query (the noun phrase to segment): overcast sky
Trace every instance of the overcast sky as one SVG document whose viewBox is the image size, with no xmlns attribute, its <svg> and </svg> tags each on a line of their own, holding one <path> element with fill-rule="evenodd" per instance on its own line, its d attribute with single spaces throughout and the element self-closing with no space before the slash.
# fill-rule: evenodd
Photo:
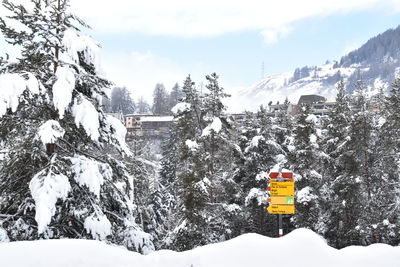
<svg viewBox="0 0 400 267">
<path fill-rule="evenodd" d="M 156 1 L 152 0 L 115 0 L 111 1 L 95 0 L 72 0 L 72 8 L 94 28 L 88 33 L 102 45 L 103 68 L 109 77 L 118 85 L 129 87 L 135 97 L 142 94 L 149 100 L 156 83 L 163 82 L 168 90 L 177 82 L 181 83 L 187 74 L 191 74 L 196 82 L 200 82 L 207 73 L 216 72 L 220 75 L 222 85 L 229 90 L 233 91 L 248 87 L 261 80 L 263 61 L 265 75 L 291 71 L 296 67 L 322 64 L 328 59 L 335 59 L 339 60 L 341 56 L 364 43 L 370 38 L 390 28 L 397 27 L 400 22 L 400 0 L 248 0 L 244 1 L 228 0 L 203 0 L 199 1 L 181 0 Z M 5 46 L 0 41 L 0 52 Z"/>
</svg>

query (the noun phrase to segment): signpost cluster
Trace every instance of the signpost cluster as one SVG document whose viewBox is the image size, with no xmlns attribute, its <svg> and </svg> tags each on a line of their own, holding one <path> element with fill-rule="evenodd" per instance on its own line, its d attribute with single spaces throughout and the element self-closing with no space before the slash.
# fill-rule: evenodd
<svg viewBox="0 0 400 267">
<path fill-rule="evenodd" d="M 270 181 L 270 185 L 266 188 L 270 193 L 270 198 L 268 199 L 269 205 L 267 211 L 271 214 L 278 214 L 278 222 L 279 230 L 278 235 L 279 237 L 283 236 L 282 217 L 283 214 L 295 214 L 294 195 L 294 181 L 292 172 L 271 172 L 269 175 Z"/>
</svg>

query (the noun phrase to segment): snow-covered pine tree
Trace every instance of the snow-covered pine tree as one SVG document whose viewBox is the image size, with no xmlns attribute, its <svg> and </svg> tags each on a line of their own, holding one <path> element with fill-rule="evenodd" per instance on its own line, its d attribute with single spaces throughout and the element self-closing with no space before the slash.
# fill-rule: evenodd
<svg viewBox="0 0 400 267">
<path fill-rule="evenodd" d="M 238 206 L 225 200 L 233 196 L 225 193 L 233 182 L 227 172 L 233 169 L 226 165 L 231 164 L 231 145 L 229 139 L 229 124 L 224 113 L 225 108 L 221 101 L 226 95 L 218 84 L 216 73 L 206 77 L 210 82 L 207 86 L 208 91 L 204 97 L 200 96 L 189 76 L 185 81 L 182 90 L 184 94 L 180 102 L 172 109 L 177 120 L 176 127 L 176 141 L 172 145 L 177 148 L 175 154 L 168 153 L 164 161 L 163 173 L 168 176 L 171 163 L 174 167 L 180 198 L 178 205 L 183 206 L 183 211 L 178 218 L 178 226 L 168 236 L 166 240 L 172 243 L 169 247 L 179 250 L 185 250 L 201 245 L 231 238 L 232 232 L 228 217 L 234 221 Z M 179 166 L 173 163 L 179 161 Z"/>
<path fill-rule="evenodd" d="M 372 175 L 374 158 L 373 152 L 376 139 L 375 132 L 373 125 L 373 115 L 370 110 L 370 102 L 367 96 L 366 87 L 362 81 L 356 82 L 357 93 L 353 105 L 354 114 L 350 124 L 349 134 L 351 142 L 347 143 L 346 148 L 347 162 L 349 168 L 346 171 L 346 183 L 351 186 L 352 190 L 348 192 L 345 205 L 349 206 L 351 212 L 347 226 L 349 229 L 347 236 L 348 245 L 354 243 L 355 239 L 357 244 L 368 244 L 371 236 L 372 228 L 371 220 L 373 216 L 372 202 L 373 201 L 373 184 L 376 182 Z"/>
<path fill-rule="evenodd" d="M 331 112 L 325 120 L 324 125 L 327 131 L 327 136 L 323 144 L 323 149 L 332 159 L 327 166 L 327 170 L 326 180 L 327 186 L 330 190 L 326 192 L 330 199 L 326 204 L 330 206 L 329 211 L 330 212 L 327 230 L 325 236 L 330 243 L 336 247 L 341 247 L 341 240 L 346 238 L 347 230 L 345 229 L 346 215 L 346 209 L 345 200 L 351 192 L 351 185 L 349 188 L 345 169 L 349 154 L 347 154 L 345 149 L 350 141 L 349 131 L 349 127 L 352 116 L 350 104 L 350 98 L 346 91 L 344 82 L 342 79 L 337 85 L 337 91 L 336 100 Z"/>
<path fill-rule="evenodd" d="M 307 104 L 300 107 L 300 112 L 297 117 L 294 132 L 294 147 L 289 156 L 291 168 L 296 174 L 297 181 L 296 182 L 296 213 L 293 217 L 293 222 L 296 227 L 307 227 L 321 234 L 325 234 L 327 220 L 324 193 L 328 190 L 324 187 L 326 178 L 325 166 L 330 159 L 329 156 L 322 152 L 319 143 L 323 136 L 321 129 L 318 129 L 319 120 L 315 115 L 311 113 L 311 106 Z"/>
<path fill-rule="evenodd" d="M 371 206 L 373 214 L 369 214 L 370 218 L 370 235 L 369 242 L 381 242 L 393 245 L 399 245 L 400 236 L 400 227 L 399 223 L 400 205 L 400 190 L 399 175 L 400 147 L 399 143 L 400 137 L 400 79 L 396 79 L 392 85 L 389 94 L 386 99 L 381 92 L 373 105 L 376 110 L 373 123 L 376 133 L 374 145 L 374 160 L 372 165 L 373 169 L 371 175 L 373 178 Z"/>
<path fill-rule="evenodd" d="M 172 114 L 171 110 L 177 103 L 178 105 L 179 100 L 183 97 L 183 93 L 181 88 L 180 87 L 178 83 L 176 83 L 173 87 L 169 95 L 168 100 L 168 113 L 171 114 Z"/>
<path fill-rule="evenodd" d="M 154 115 L 166 115 L 170 113 L 169 108 L 169 97 L 167 92 L 163 84 L 159 83 L 157 83 L 155 88 L 153 92 L 153 102 L 152 111 Z"/>
<path fill-rule="evenodd" d="M 223 153 L 229 138 L 229 130 L 230 126 L 227 121 L 226 115 L 224 113 L 226 109 L 225 105 L 222 102 L 224 98 L 229 97 L 229 95 L 225 93 L 223 88 L 218 83 L 218 76 L 215 72 L 206 76 L 207 82 L 206 87 L 208 91 L 204 94 L 203 100 L 202 119 L 208 125 L 203 130 L 201 136 L 203 140 L 204 148 L 207 155 L 204 155 L 206 159 L 209 179 L 212 180 L 218 171 L 219 165 L 218 167 L 219 161 L 225 159 L 220 155 L 216 155 Z"/>
<path fill-rule="evenodd" d="M 132 114 L 134 113 L 136 109 L 134 101 L 131 96 L 131 94 L 127 88 L 125 87 L 115 87 L 112 89 L 111 96 L 111 112 L 116 113 L 128 114 Z"/>
<path fill-rule="evenodd" d="M 102 151 L 106 144 L 112 144 L 122 153 L 129 154 L 124 138 L 126 130 L 118 120 L 105 115 L 101 109 L 100 102 L 106 88 L 110 86 L 110 82 L 97 75 L 99 68 L 98 45 L 89 37 L 82 34 L 78 28 L 87 26 L 78 18 L 70 13 L 68 0 L 33 0 L 23 6 L 4 0 L 3 4 L 10 14 L 7 18 L 0 18 L 0 28 L 7 42 L 21 48 L 21 56 L 14 62 L 2 62 L 0 69 L 0 123 L 1 139 L 3 146 L 8 152 L 0 167 L 0 227 L 6 231 L 10 240 L 22 240 L 44 238 L 88 238 L 98 239 L 126 246 L 130 249 L 146 252 L 153 249 L 151 237 L 142 231 L 135 222 L 133 177 L 128 173 L 124 165 Z M 18 21 L 22 28 L 13 28 L 13 21 Z"/>
<path fill-rule="evenodd" d="M 177 171 L 180 164 L 178 152 L 178 141 L 176 128 L 173 124 L 169 130 L 168 138 L 165 139 L 162 145 L 162 151 L 161 168 L 159 172 L 163 200 L 161 212 L 163 216 L 163 222 L 161 226 L 162 237 L 166 236 L 173 231 L 177 220 L 176 214 L 179 214 L 182 204 L 179 192 L 179 181 L 177 178 Z M 159 248 L 167 245 L 160 241 Z"/>
<path fill-rule="evenodd" d="M 337 83 L 337 93 L 335 103 L 332 110 L 329 114 L 326 122 L 327 136 L 327 142 L 325 147 L 325 151 L 333 158 L 337 158 L 340 153 L 341 153 L 340 148 L 344 146 L 344 142 L 348 142 L 348 128 L 350 121 L 352 113 L 350 105 L 350 99 L 346 92 L 345 85 L 343 79 Z"/>
<path fill-rule="evenodd" d="M 227 117 L 226 112 L 226 107 L 223 102 L 229 95 L 224 92 L 224 88 L 219 85 L 217 73 L 213 73 L 206 76 L 207 83 L 205 93 L 203 97 L 202 120 L 206 126 L 202 130 L 200 141 L 200 147 L 201 153 L 206 169 L 205 179 L 209 181 L 208 187 L 210 200 L 207 204 L 204 210 L 204 217 L 207 218 L 207 228 L 205 229 L 209 243 L 230 239 L 239 234 L 239 226 L 240 208 L 238 198 L 234 195 L 237 190 L 237 185 L 233 179 L 234 165 L 234 154 L 237 146 L 232 140 L 232 131 L 231 122 Z"/>
<path fill-rule="evenodd" d="M 289 114 L 289 110 L 291 105 L 288 99 L 286 98 L 283 104 L 283 108 L 279 110 L 275 113 L 275 117 L 273 120 L 274 128 L 274 132 L 276 140 L 277 143 L 280 144 L 285 151 L 288 152 L 288 145 L 290 146 L 293 129 L 293 117 Z"/>
<path fill-rule="evenodd" d="M 203 179 L 205 175 L 204 163 L 199 149 L 201 144 L 199 142 L 202 127 L 201 116 L 201 106 L 200 97 L 194 83 L 189 76 L 184 81 L 182 89 L 184 95 L 178 104 L 172 110 L 175 115 L 176 123 L 177 151 L 176 155 L 179 161 L 179 166 L 176 170 L 176 177 L 178 181 L 178 186 L 181 212 L 175 214 L 176 222 L 174 229 L 170 232 L 166 238 L 166 243 L 167 247 L 180 251 L 187 250 L 207 243 L 207 238 L 204 232 L 206 223 L 202 213 L 205 203 L 209 201 L 208 187 L 209 182 Z"/>
<path fill-rule="evenodd" d="M 151 112 L 151 108 L 149 103 L 141 96 L 137 102 L 136 105 L 136 112 L 139 114 L 150 114 Z"/>
<path fill-rule="evenodd" d="M 286 158 L 286 154 L 280 145 L 276 142 L 274 129 L 273 120 L 264 108 L 260 106 L 260 109 L 251 120 L 247 121 L 239 130 L 242 134 L 239 138 L 239 145 L 243 154 L 238 156 L 238 167 L 235 173 L 235 180 L 240 187 L 241 209 L 242 207 L 244 220 L 242 223 L 244 232 L 254 232 L 270 236 L 276 236 L 276 216 L 270 214 L 266 211 L 268 195 L 266 189 L 269 179 L 268 175 L 271 170 L 284 168 L 284 162 Z"/>
</svg>

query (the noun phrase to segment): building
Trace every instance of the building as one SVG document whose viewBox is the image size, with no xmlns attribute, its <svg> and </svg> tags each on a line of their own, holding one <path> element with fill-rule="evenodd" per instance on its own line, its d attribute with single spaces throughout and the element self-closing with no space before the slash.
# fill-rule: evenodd
<svg viewBox="0 0 400 267">
<path fill-rule="evenodd" d="M 271 116 L 275 116 L 279 113 L 284 112 L 290 115 L 297 115 L 299 112 L 299 108 L 303 105 L 311 105 L 311 112 L 315 115 L 320 115 L 320 116 L 329 114 L 331 112 L 335 102 L 326 102 L 327 99 L 325 97 L 317 95 L 302 95 L 299 100 L 297 104 L 293 104 L 289 103 L 288 105 L 284 104 L 273 104 L 268 106 L 268 111 Z"/>
<path fill-rule="evenodd" d="M 169 128 L 173 122 L 173 116 L 162 116 L 143 114 L 130 114 L 124 116 L 125 126 L 126 126 L 128 135 L 133 134 L 137 134 L 142 135 L 146 134 L 155 135 L 167 132 Z"/>
<path fill-rule="evenodd" d="M 272 104 L 268 106 L 268 112 L 269 112 L 271 116 L 276 116 L 276 114 L 284 112 L 284 113 L 288 114 L 293 115 L 297 114 L 297 105 L 295 105 L 290 103 L 288 104 Z"/>
<path fill-rule="evenodd" d="M 238 124 L 242 124 L 248 119 L 247 117 L 249 116 L 244 113 L 230 113 L 232 114 L 227 114 L 227 117 L 231 120 L 238 123 Z"/>
<path fill-rule="evenodd" d="M 327 115 L 332 112 L 333 107 L 335 104 L 335 102 L 326 102 L 322 103 L 315 103 L 311 105 L 312 107 L 312 112 L 314 115 L 318 115 L 322 116 L 323 115 Z"/>
<path fill-rule="evenodd" d="M 317 95 L 302 95 L 299 100 L 297 105 L 300 106 L 306 104 L 313 105 L 311 104 L 321 103 L 325 103 L 327 99 L 325 97 Z"/>
<path fill-rule="evenodd" d="M 310 105 L 311 107 L 311 111 L 314 115 L 318 115 L 321 116 L 326 115 L 332 112 L 332 109 L 335 104 L 335 102 L 327 102 L 325 97 L 317 95 L 302 95 L 299 100 L 297 106 L 297 107 L 301 107 L 303 105 Z M 296 114 L 298 113 L 297 111 Z"/>
</svg>

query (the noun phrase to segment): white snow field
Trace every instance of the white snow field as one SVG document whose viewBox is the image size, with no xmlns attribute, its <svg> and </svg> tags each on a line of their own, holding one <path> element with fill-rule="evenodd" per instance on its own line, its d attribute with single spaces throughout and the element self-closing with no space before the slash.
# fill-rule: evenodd
<svg viewBox="0 0 400 267">
<path fill-rule="evenodd" d="M 193 250 L 180 253 L 166 250 L 157 251 L 147 255 L 131 252 L 123 248 L 111 246 L 99 241 L 87 240 L 73 240 L 69 239 L 14 242 L 0 244 L 0 267 L 14 267 L 18 266 L 29 267 L 49 266 L 66 267 L 129 267 L 227 267 L 290 266 L 299 267 L 304 266 L 311 267 L 316 266 L 320 267 L 335 266 L 367 267 L 371 266 L 388 267 L 400 267 L 400 247 L 394 247 L 383 244 L 376 244 L 365 247 L 353 246 L 338 250 L 328 246 L 320 236 L 307 229 L 299 229 L 281 238 L 270 238 L 255 234 L 245 234 L 228 241 L 197 248 Z"/>
</svg>

